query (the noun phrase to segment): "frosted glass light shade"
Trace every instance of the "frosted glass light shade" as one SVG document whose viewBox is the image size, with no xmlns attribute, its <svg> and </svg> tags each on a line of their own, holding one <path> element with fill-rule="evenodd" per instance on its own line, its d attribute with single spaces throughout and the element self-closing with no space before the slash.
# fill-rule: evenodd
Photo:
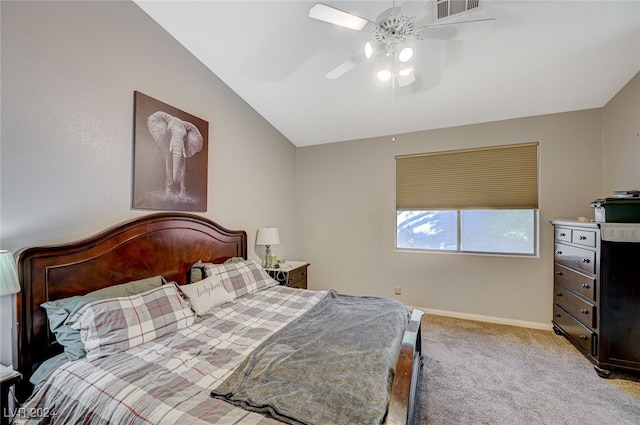
<svg viewBox="0 0 640 425">
<path fill-rule="evenodd" d="M 0 296 L 11 295 L 19 292 L 20 290 L 15 261 L 11 252 L 4 250 L 0 250 Z"/>
<path fill-rule="evenodd" d="M 374 50 L 372 44 L 368 42 L 365 45 L 364 49 L 365 57 L 368 59 L 372 57 L 373 55 Z"/>
<path fill-rule="evenodd" d="M 391 71 L 387 70 L 382 70 L 377 73 L 377 77 L 382 81 L 388 81 L 391 77 Z"/>
<path fill-rule="evenodd" d="M 412 48 L 407 46 L 403 48 L 400 52 L 398 56 L 399 61 L 403 63 L 404 63 L 408 61 L 412 58 L 413 54 L 413 50 Z"/>
</svg>

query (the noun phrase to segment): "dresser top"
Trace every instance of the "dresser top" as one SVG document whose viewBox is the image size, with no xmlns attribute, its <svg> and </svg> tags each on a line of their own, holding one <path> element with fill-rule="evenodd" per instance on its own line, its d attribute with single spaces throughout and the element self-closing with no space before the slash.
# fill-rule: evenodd
<svg viewBox="0 0 640 425">
<path fill-rule="evenodd" d="M 573 219 L 566 219 L 560 218 L 549 221 L 555 226 L 578 227 L 593 229 L 601 229 L 601 237 L 603 241 L 635 243 L 640 243 L 640 223 L 604 223 L 588 221 L 584 222 Z"/>
<path fill-rule="evenodd" d="M 578 227 L 595 228 L 599 228 L 601 223 L 596 222 L 592 221 L 580 221 L 576 219 L 562 218 L 556 218 L 549 222 L 555 226 L 567 226 Z"/>
</svg>

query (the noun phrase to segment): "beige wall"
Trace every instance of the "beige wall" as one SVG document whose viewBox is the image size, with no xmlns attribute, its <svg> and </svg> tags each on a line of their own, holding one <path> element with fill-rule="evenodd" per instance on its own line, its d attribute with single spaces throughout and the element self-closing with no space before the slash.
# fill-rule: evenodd
<svg viewBox="0 0 640 425">
<path fill-rule="evenodd" d="M 257 228 L 267 224 L 281 228 L 282 252 L 293 252 L 293 209 L 286 207 L 294 201 L 295 147 L 132 2 L 2 2 L 2 179 L 1 240 L 3 248 L 14 250 L 33 244 L 60 242 L 89 235 L 111 224 L 148 213 L 131 209 L 133 133 L 133 92 L 137 90 L 208 121 L 209 131 L 208 210 L 203 215 L 231 228 L 245 228 L 253 237 Z"/>
<path fill-rule="evenodd" d="M 265 225 L 278 226 L 282 242 L 277 251 L 286 257 L 295 251 L 294 220 L 295 147 L 198 61 L 132 2 L 1 2 L 1 88 L 0 247 L 14 251 L 26 246 L 64 242 L 88 236 L 118 222 L 149 213 L 131 210 L 133 111 L 133 91 L 137 90 L 201 118 L 209 122 L 208 210 L 203 215 L 231 229 L 246 229 L 252 246 L 257 228 Z M 1 363 L 9 363 L 11 348 L 6 331 L 11 322 L 10 299 L 4 296 L 0 316 Z M 250 257 L 258 255 L 250 245 Z"/>
<path fill-rule="evenodd" d="M 591 200 L 609 195 L 613 190 L 640 189 L 640 76 L 638 73 L 604 108 L 415 133 L 398 136 L 395 143 L 385 137 L 298 149 L 296 179 L 298 195 L 297 231 L 301 257 L 311 261 L 310 286 L 315 289 L 335 288 L 345 292 L 393 297 L 393 286 L 402 286 L 402 295 L 396 297 L 408 304 L 451 314 L 535 326 L 548 326 L 551 318 L 552 290 L 553 233 L 549 220 L 558 217 L 592 217 Z M 524 142 L 540 141 L 540 259 L 400 252 L 394 252 L 394 155 Z"/>
<path fill-rule="evenodd" d="M 394 297 L 393 286 L 402 286 L 402 295 L 395 297 L 408 304 L 436 310 L 532 323 L 549 324 L 551 319 L 552 295 L 553 230 L 548 221 L 556 217 L 592 216 L 590 202 L 601 196 L 602 156 L 602 110 L 590 110 L 421 132 L 397 136 L 395 142 L 386 137 L 299 148 L 297 156 L 297 230 L 301 256 L 311 261 L 310 286 L 314 289 L 334 288 L 349 293 Z M 394 155 L 526 142 L 540 141 L 540 258 L 519 258 L 490 256 L 395 252 Z"/>
<path fill-rule="evenodd" d="M 608 194 L 615 190 L 640 190 L 640 73 L 638 73 L 624 88 L 605 105 L 603 115 L 604 130 L 603 137 L 605 142 L 603 153 L 603 185 L 604 193 Z"/>
</svg>

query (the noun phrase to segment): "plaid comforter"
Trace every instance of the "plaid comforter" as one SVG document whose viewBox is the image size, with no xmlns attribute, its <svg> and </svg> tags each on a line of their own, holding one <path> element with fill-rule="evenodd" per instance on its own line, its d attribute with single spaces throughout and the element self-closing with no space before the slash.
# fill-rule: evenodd
<svg viewBox="0 0 640 425">
<path fill-rule="evenodd" d="M 323 291 L 302 291 L 281 286 L 277 286 L 246 295 L 216 309 L 214 313 L 196 321 L 193 325 L 131 349 L 89 362 L 85 359 L 67 363 L 58 369 L 19 411 L 14 424 L 48 423 L 69 424 L 82 423 L 107 424 L 276 424 L 276 421 L 211 398 L 210 394 L 260 343 L 308 310 L 327 294 Z"/>
</svg>

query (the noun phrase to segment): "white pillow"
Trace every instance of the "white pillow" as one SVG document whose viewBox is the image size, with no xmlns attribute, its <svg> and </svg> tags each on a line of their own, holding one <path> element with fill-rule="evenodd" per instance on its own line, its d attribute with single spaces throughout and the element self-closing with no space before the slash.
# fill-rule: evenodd
<svg viewBox="0 0 640 425">
<path fill-rule="evenodd" d="M 190 298 L 192 310 L 199 315 L 203 315 L 215 307 L 234 300 L 236 295 L 227 291 L 222 283 L 221 278 L 215 274 L 195 283 L 180 286 L 180 290 Z"/>
</svg>

